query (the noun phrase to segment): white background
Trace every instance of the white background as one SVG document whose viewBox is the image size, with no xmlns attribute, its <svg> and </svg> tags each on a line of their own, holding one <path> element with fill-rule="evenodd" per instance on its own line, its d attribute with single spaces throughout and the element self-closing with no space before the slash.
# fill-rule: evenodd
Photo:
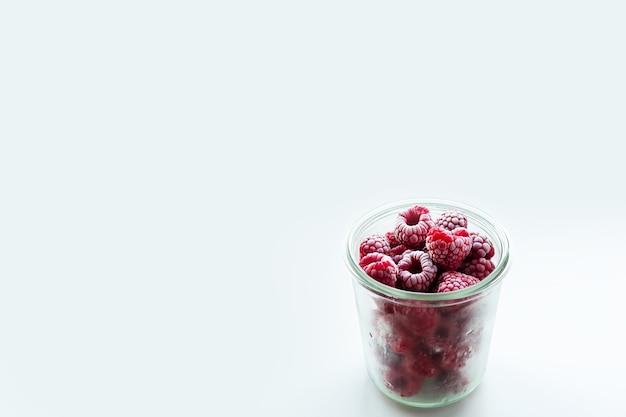
<svg viewBox="0 0 626 417">
<path fill-rule="evenodd" d="M 173 416 L 572 416 L 625 415 L 624 298 L 626 291 L 623 141 L 626 135 L 626 7 L 622 1 L 425 2 L 421 1 L 6 1 L 0 2 L 0 417 Z M 415 410 L 396 405 L 377 392 L 365 373 L 350 277 L 342 260 L 345 237 L 354 221 L 369 210 L 391 201 L 422 196 L 455 199 L 477 206 L 506 225 L 513 242 L 513 266 L 503 285 L 488 370 L 481 386 L 462 402 L 436 410 Z"/>
</svg>

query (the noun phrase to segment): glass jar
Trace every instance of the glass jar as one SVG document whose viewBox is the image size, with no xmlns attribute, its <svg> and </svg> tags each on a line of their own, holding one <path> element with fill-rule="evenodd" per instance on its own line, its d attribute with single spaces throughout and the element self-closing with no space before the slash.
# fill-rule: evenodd
<svg viewBox="0 0 626 417">
<path fill-rule="evenodd" d="M 458 401 L 473 391 L 480 383 L 486 368 L 501 284 L 510 267 L 510 244 L 508 234 L 497 222 L 481 211 L 464 203 L 437 199 L 422 198 L 397 202 L 375 209 L 358 220 L 350 232 L 347 241 L 345 260 L 352 277 L 366 367 L 369 375 L 378 389 L 395 401 L 414 407 L 438 407 Z M 393 231 L 398 213 L 416 205 L 428 208 L 433 220 L 446 211 L 461 211 L 467 218 L 467 229 L 487 236 L 494 246 L 493 262 L 496 268 L 479 282 L 464 289 L 441 293 L 407 291 L 386 285 L 371 278 L 359 265 L 359 245 L 366 237 Z"/>
</svg>

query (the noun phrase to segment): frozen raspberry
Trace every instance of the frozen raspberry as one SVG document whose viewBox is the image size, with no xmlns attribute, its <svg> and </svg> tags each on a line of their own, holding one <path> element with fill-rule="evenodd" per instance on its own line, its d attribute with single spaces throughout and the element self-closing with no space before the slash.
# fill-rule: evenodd
<svg viewBox="0 0 626 417">
<path fill-rule="evenodd" d="M 395 247 L 400 245 L 401 244 L 398 240 L 393 232 L 394 231 L 389 231 L 385 233 L 385 237 L 387 238 L 389 244 L 392 249 Z"/>
<path fill-rule="evenodd" d="M 495 265 L 490 259 L 480 258 L 476 258 L 468 260 L 462 262 L 458 269 L 458 272 L 473 276 L 481 280 L 487 276 L 495 269 Z"/>
<path fill-rule="evenodd" d="M 436 292 L 440 293 L 453 291 L 462 289 L 478 283 L 481 281 L 477 278 L 460 272 L 454 271 L 448 271 L 441 274 L 437 288 Z"/>
<path fill-rule="evenodd" d="M 359 263 L 363 269 L 369 276 L 382 283 L 390 286 L 395 287 L 398 273 L 398 267 L 390 256 L 377 252 L 373 252 L 364 256 Z"/>
<path fill-rule="evenodd" d="M 400 261 L 407 252 L 412 251 L 405 246 L 400 244 L 390 249 L 389 254 L 392 258 L 396 264 Z"/>
<path fill-rule="evenodd" d="M 401 355 L 409 351 L 412 346 L 411 336 L 407 332 L 394 314 L 384 314 L 377 317 L 374 322 L 375 332 L 371 336 L 376 338 L 375 342 L 388 357 L 387 353 L 395 355 Z"/>
<path fill-rule="evenodd" d="M 466 228 L 457 228 L 451 231 L 437 227 L 433 227 L 429 232 L 426 239 L 426 247 L 430 254 L 433 261 L 444 271 L 453 271 L 457 269 L 460 264 L 470 252 L 471 248 L 471 238 Z"/>
<path fill-rule="evenodd" d="M 414 349 L 411 353 L 405 355 L 402 361 L 401 366 L 409 372 L 424 377 L 432 377 L 438 375 L 440 371 L 439 365 L 436 362 L 436 358 L 428 352 L 418 349 Z"/>
<path fill-rule="evenodd" d="M 435 221 L 435 226 L 440 227 L 447 230 L 453 230 L 458 227 L 467 228 L 468 223 L 467 218 L 464 214 L 460 212 L 455 210 L 443 212 Z"/>
<path fill-rule="evenodd" d="M 399 269 L 398 284 L 399 288 L 412 291 L 425 292 L 428 290 L 435 280 L 437 272 L 437 268 L 434 264 L 430 256 L 427 252 L 417 251 L 407 251 L 397 263 Z"/>
<path fill-rule="evenodd" d="M 414 337 L 404 326 L 398 315 L 392 314 L 384 314 L 378 317 L 375 322 L 376 333 L 378 344 L 385 346 L 386 351 L 391 351 L 397 354 L 404 354 L 410 351 L 413 347 L 414 341 Z"/>
<path fill-rule="evenodd" d="M 394 303 L 386 300 L 387 299 L 381 298 L 376 298 L 375 300 L 375 304 L 376 304 L 380 314 L 392 314 L 394 311 Z"/>
<path fill-rule="evenodd" d="M 390 302 L 381 307 L 383 312 L 393 317 L 393 331 L 399 333 L 403 337 L 412 341 L 414 346 L 420 339 L 431 338 L 438 326 L 439 316 L 437 309 L 432 307 L 420 306 L 414 306 L 403 303 L 392 303 Z"/>
<path fill-rule="evenodd" d="M 385 236 L 376 234 L 368 237 L 361 242 L 359 249 L 361 258 L 370 253 L 375 252 L 386 254 L 389 254 L 390 248 L 389 242 Z"/>
<path fill-rule="evenodd" d="M 461 340 L 462 328 L 455 320 L 442 317 L 439 322 L 436 329 L 431 336 L 423 339 L 426 350 L 434 354 L 439 354 L 452 348 Z"/>
<path fill-rule="evenodd" d="M 459 393 L 467 388 L 469 381 L 465 375 L 460 371 L 443 371 L 437 376 L 436 381 L 437 385 L 442 392 L 447 392 L 455 394 Z"/>
<path fill-rule="evenodd" d="M 395 353 L 400 354 L 404 354 L 410 351 L 413 346 L 413 342 L 411 338 L 401 332 L 396 331 L 388 336 L 387 340 L 387 344 L 390 349 Z"/>
<path fill-rule="evenodd" d="M 424 242 L 429 231 L 434 225 L 429 209 L 422 206 L 417 205 L 399 213 L 397 218 L 395 227 L 393 231 L 399 242 L 410 248 L 416 248 Z"/>
<path fill-rule="evenodd" d="M 404 370 L 400 368 L 401 369 L 391 369 L 386 372 L 383 378 L 384 384 L 391 390 L 403 397 L 409 397 L 418 393 L 422 387 L 423 383 L 423 378 Z"/>
<path fill-rule="evenodd" d="M 404 314 L 400 320 L 409 333 L 417 337 L 424 338 L 430 338 L 435 332 L 439 324 L 440 317 L 437 310 L 432 307 L 406 307 L 402 310 Z"/>
<path fill-rule="evenodd" d="M 493 244 L 486 235 L 475 231 L 470 232 L 471 244 L 471 251 L 467 258 L 480 258 L 491 259 L 494 255 L 494 248 Z"/>
<path fill-rule="evenodd" d="M 398 354 L 389 349 L 387 345 L 374 345 L 374 351 L 378 362 L 383 368 L 401 367 L 404 357 L 404 355 Z"/>
<path fill-rule="evenodd" d="M 436 356 L 436 361 L 439 366 L 444 369 L 449 370 L 458 370 L 464 366 L 471 355 L 472 351 L 468 346 L 464 345 L 457 345 L 442 352 Z"/>
</svg>

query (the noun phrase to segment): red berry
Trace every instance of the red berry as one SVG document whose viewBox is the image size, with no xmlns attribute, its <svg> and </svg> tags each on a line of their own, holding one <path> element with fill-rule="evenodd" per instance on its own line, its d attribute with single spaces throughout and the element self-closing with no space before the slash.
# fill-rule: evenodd
<svg viewBox="0 0 626 417">
<path fill-rule="evenodd" d="M 360 245 L 359 249 L 360 253 L 360 257 L 364 257 L 366 255 L 370 253 L 376 252 L 385 254 L 389 254 L 390 248 L 389 242 L 385 236 L 376 234 L 368 237 L 363 240 Z"/>
<path fill-rule="evenodd" d="M 462 262 L 458 269 L 458 271 L 463 273 L 469 275 L 473 276 L 481 280 L 488 276 L 495 268 L 495 264 L 489 259 L 481 258 L 473 258 L 475 259 L 466 260 Z"/>
<path fill-rule="evenodd" d="M 456 345 L 436 355 L 436 361 L 439 366 L 444 369 L 451 370 L 458 370 L 464 366 L 471 355 L 472 351 L 468 346 L 462 345 Z"/>
<path fill-rule="evenodd" d="M 377 252 L 373 252 L 364 256 L 360 261 L 360 265 L 369 276 L 382 283 L 390 286 L 395 287 L 398 273 L 398 267 L 390 256 Z"/>
<path fill-rule="evenodd" d="M 467 258 L 480 258 L 491 259 L 494 255 L 494 246 L 487 236 L 479 232 L 474 231 L 470 232 L 471 244 L 471 251 Z"/>
<path fill-rule="evenodd" d="M 416 248 L 424 242 L 429 231 L 434 225 L 429 209 L 422 206 L 416 205 L 399 213 L 397 218 L 395 227 L 393 231 L 399 242 L 410 248 Z"/>
<path fill-rule="evenodd" d="M 407 251 L 397 263 L 399 269 L 398 284 L 399 288 L 412 291 L 427 292 L 435 280 L 437 272 L 437 268 L 434 264 L 430 256 L 427 252 L 417 251 Z"/>
<path fill-rule="evenodd" d="M 418 393 L 422 387 L 423 382 L 423 378 L 404 370 L 400 368 L 401 369 L 391 369 L 387 371 L 383 377 L 384 384 L 391 390 L 403 397 L 409 397 Z"/>
<path fill-rule="evenodd" d="M 403 358 L 402 366 L 410 372 L 423 377 L 432 377 L 437 375 L 440 371 L 439 367 L 434 356 L 421 350 L 415 350 Z"/>
<path fill-rule="evenodd" d="M 470 253 L 471 247 L 471 238 L 466 228 L 457 228 L 451 231 L 438 227 L 433 227 L 429 232 L 426 239 L 426 247 L 430 254 L 433 261 L 444 271 L 452 271 L 456 270 L 462 261 Z"/>
<path fill-rule="evenodd" d="M 435 226 L 440 227 L 447 230 L 453 230 L 458 227 L 467 228 L 468 222 L 467 217 L 461 212 L 454 210 L 443 212 L 435 221 Z"/>
<path fill-rule="evenodd" d="M 439 354 L 445 351 L 452 349 L 455 345 L 461 341 L 462 335 L 462 327 L 456 321 L 442 317 L 439 322 L 437 327 L 431 336 L 423 339 L 426 349 L 426 350 L 434 354 Z"/>
<path fill-rule="evenodd" d="M 391 248 L 389 254 L 396 263 L 397 264 L 407 252 L 411 251 L 411 249 L 409 249 L 405 246 L 401 244 Z"/>
<path fill-rule="evenodd" d="M 425 338 L 431 337 L 434 333 L 438 325 L 440 318 L 437 309 L 417 304 L 413 305 L 409 304 L 395 304 L 395 314 L 404 329 L 416 339 L 420 337 Z"/>
<path fill-rule="evenodd" d="M 441 274 L 437 288 L 436 292 L 440 293 L 453 291 L 462 289 L 478 283 L 481 281 L 477 278 L 460 272 L 454 271 L 448 271 Z"/>
<path fill-rule="evenodd" d="M 387 343 L 390 349 L 395 353 L 400 354 L 404 354 L 408 352 L 412 349 L 413 345 L 413 341 L 408 337 L 400 332 L 397 332 L 390 334 L 387 340 Z"/>
<path fill-rule="evenodd" d="M 391 248 L 393 248 L 399 245 L 400 245 L 400 243 L 393 232 L 391 231 L 389 231 L 385 233 L 385 236 L 387 239 Z"/>
<path fill-rule="evenodd" d="M 469 381 L 465 375 L 460 371 L 443 371 L 436 377 L 437 385 L 442 392 L 447 392 L 456 394 L 466 389 L 469 384 Z"/>
</svg>

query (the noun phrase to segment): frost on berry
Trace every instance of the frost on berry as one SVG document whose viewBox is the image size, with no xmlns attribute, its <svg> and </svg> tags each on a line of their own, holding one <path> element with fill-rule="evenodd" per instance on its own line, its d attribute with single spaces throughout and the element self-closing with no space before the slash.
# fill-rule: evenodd
<svg viewBox="0 0 626 417">
<path fill-rule="evenodd" d="M 421 303 L 418 301 L 408 301 L 401 304 L 396 304 L 394 311 L 398 321 L 399 325 L 415 339 L 422 337 L 428 337 L 433 334 L 439 323 L 439 315 L 437 309 L 429 306 L 425 303 Z"/>
<path fill-rule="evenodd" d="M 451 231 L 437 227 L 433 227 L 429 232 L 426 239 L 426 247 L 436 265 L 445 271 L 452 271 L 457 269 L 460 264 L 467 256 L 470 252 L 471 248 L 471 238 L 466 228 L 457 228 Z"/>
<path fill-rule="evenodd" d="M 436 382 L 438 387 L 441 392 L 447 392 L 451 394 L 457 394 L 465 390 L 469 384 L 469 381 L 462 371 L 458 370 L 449 370 L 441 372 L 437 377 Z"/>
<path fill-rule="evenodd" d="M 495 264 L 489 259 L 481 258 L 476 258 L 468 260 L 462 262 L 458 269 L 458 272 L 473 276 L 481 280 L 488 276 L 495 268 Z"/>
<path fill-rule="evenodd" d="M 421 390 L 423 383 L 423 378 L 411 372 L 408 372 L 401 368 L 392 368 L 385 373 L 383 377 L 383 381 L 386 387 L 402 397 L 409 397 L 415 395 Z"/>
<path fill-rule="evenodd" d="M 449 370 L 457 370 L 462 368 L 470 357 L 472 353 L 471 348 L 465 345 L 454 345 L 456 346 L 451 346 L 439 353 L 436 357 L 436 361 L 441 368 Z"/>
<path fill-rule="evenodd" d="M 459 211 L 453 210 L 442 213 L 435 221 L 435 226 L 440 227 L 447 230 L 453 230 L 458 227 L 467 228 L 468 224 L 467 218 L 464 214 Z"/>
<path fill-rule="evenodd" d="M 395 227 L 393 232 L 400 243 L 410 248 L 417 248 L 424 242 L 429 231 L 434 225 L 429 209 L 422 206 L 417 205 L 400 212 L 397 217 Z"/>
<path fill-rule="evenodd" d="M 366 255 L 360 260 L 359 264 L 368 275 L 374 279 L 386 285 L 395 287 L 398 273 L 398 267 L 390 256 L 377 252 L 373 252 Z"/>
<path fill-rule="evenodd" d="M 440 367 L 437 363 L 437 358 L 429 353 L 419 349 L 415 349 L 403 358 L 402 367 L 412 373 L 424 377 L 432 377 L 438 375 L 440 371 Z"/>
<path fill-rule="evenodd" d="M 491 259 L 494 255 L 495 252 L 493 243 L 490 240 L 485 234 L 475 231 L 470 232 L 471 244 L 471 250 L 468 258 L 474 259 L 475 258 L 480 258 Z"/>
<path fill-rule="evenodd" d="M 398 287 L 410 291 L 427 292 L 435 280 L 437 272 L 437 268 L 433 262 L 430 256 L 427 252 L 417 251 L 407 251 L 397 263 L 399 269 L 398 282 Z"/>
<path fill-rule="evenodd" d="M 394 231 L 387 231 L 384 236 L 386 237 L 389 244 L 392 249 L 397 246 L 401 244 L 400 243 L 393 232 Z"/>
<path fill-rule="evenodd" d="M 389 254 L 390 249 L 390 245 L 388 240 L 386 236 L 377 234 L 374 234 L 364 239 L 360 244 L 359 248 L 360 258 L 370 253 L 376 252 L 384 254 Z"/>
<path fill-rule="evenodd" d="M 409 249 L 404 245 L 401 245 L 401 244 L 391 248 L 389 254 L 392 258 L 396 264 L 403 258 L 405 254 L 411 251 L 411 249 Z"/>
<path fill-rule="evenodd" d="M 470 275 L 455 271 L 446 271 L 440 276 L 436 292 L 440 293 L 454 291 L 466 288 L 472 285 L 476 284 L 481 281 L 477 278 Z"/>
</svg>

